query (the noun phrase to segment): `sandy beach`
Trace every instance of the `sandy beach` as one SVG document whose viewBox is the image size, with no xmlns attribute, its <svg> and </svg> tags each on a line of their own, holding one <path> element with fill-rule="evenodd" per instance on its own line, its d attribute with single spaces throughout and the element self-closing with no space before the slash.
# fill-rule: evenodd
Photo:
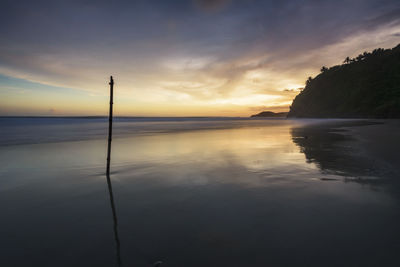
<svg viewBox="0 0 400 267">
<path fill-rule="evenodd" d="M 111 176 L 117 219 L 117 225 L 112 217 L 105 174 L 106 126 L 105 122 L 61 122 L 57 125 L 32 122 L 32 132 L 18 127 L 18 122 L 2 124 L 4 139 L 13 137 L 13 144 L 1 145 L 0 159 L 4 164 L 0 172 L 1 246 L 3 250 L 0 266 L 113 266 L 119 256 L 124 266 L 148 266 L 160 259 L 167 266 L 384 266 L 398 262 L 400 232 L 398 228 L 400 221 L 399 166 L 397 157 L 399 122 L 375 120 L 215 120 L 198 122 L 192 119 L 187 121 L 130 121 L 116 122 L 116 135 L 113 141 L 111 165 Z M 120 247 L 116 247 L 114 226 L 118 229 Z M 77 138 L 83 130 L 86 138 Z M 196 125 L 196 130 L 185 129 Z"/>
</svg>

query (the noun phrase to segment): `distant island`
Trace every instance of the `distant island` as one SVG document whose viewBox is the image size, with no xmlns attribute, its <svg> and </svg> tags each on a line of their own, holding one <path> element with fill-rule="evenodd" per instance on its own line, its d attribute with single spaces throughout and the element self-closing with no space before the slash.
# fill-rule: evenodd
<svg viewBox="0 0 400 267">
<path fill-rule="evenodd" d="M 257 117 L 287 117 L 288 112 L 281 112 L 277 113 L 269 111 L 264 111 L 262 112 L 261 112 L 257 114 L 251 116 L 252 118 Z"/>
<path fill-rule="evenodd" d="M 392 49 L 386 49 L 378 48 L 369 53 L 365 52 L 354 58 L 347 57 L 341 65 L 334 66 L 330 68 L 322 67 L 321 73 L 314 78 L 309 77 L 303 90 L 296 96 L 291 105 L 288 117 L 343 118 L 400 118 L 400 44 Z"/>
</svg>

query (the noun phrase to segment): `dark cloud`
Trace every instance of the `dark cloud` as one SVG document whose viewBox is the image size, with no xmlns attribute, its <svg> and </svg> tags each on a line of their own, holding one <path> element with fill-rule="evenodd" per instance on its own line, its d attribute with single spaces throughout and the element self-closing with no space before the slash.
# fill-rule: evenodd
<svg viewBox="0 0 400 267">
<path fill-rule="evenodd" d="M 207 11 L 215 11 L 220 10 L 229 4 L 230 0 L 194 0 L 195 4 L 200 8 Z"/>
<path fill-rule="evenodd" d="M 185 78 L 178 75 L 175 79 L 203 77 L 219 79 L 226 81 L 221 85 L 213 87 L 214 93 L 220 96 L 226 96 L 234 89 L 248 71 L 267 68 L 271 71 L 292 76 L 308 67 L 320 64 L 320 55 L 315 52 L 319 49 L 339 43 L 345 39 L 367 31 L 375 30 L 386 25 L 399 23 L 400 11 L 400 2 L 396 0 L 338 0 L 334 1 L 298 0 L 265 1 L 249 0 L 198 0 L 192 1 L 182 0 L 126 1 L 91 0 L 79 1 L 29 1 L 25 0 L 15 1 L 4 0 L 2 4 L 2 15 L 0 19 L 0 66 L 2 70 L 21 72 L 40 79 L 56 80 L 58 84 L 65 80 L 71 82 L 93 79 L 88 73 L 104 73 L 111 70 L 126 73 L 138 81 L 142 76 L 159 75 L 163 70 L 160 66 L 164 58 L 192 58 L 211 57 L 211 61 L 194 71 L 184 69 Z M 208 96 L 201 88 L 182 86 L 171 90 L 188 93 L 200 98 Z M 259 87 L 263 85 L 263 80 L 254 77 L 254 85 Z M 199 8 L 206 11 L 221 11 L 219 12 L 198 12 Z"/>
<path fill-rule="evenodd" d="M 391 10 L 390 10 L 381 14 L 377 15 L 372 18 L 365 21 L 365 28 L 370 30 L 385 24 L 400 22 L 400 8 L 397 9 Z"/>
<path fill-rule="evenodd" d="M 125 43 L 134 46 L 139 42 L 156 43 L 163 45 L 170 44 L 191 52 L 207 53 L 214 52 L 220 57 L 232 57 L 244 51 L 264 49 L 287 50 L 312 49 L 317 46 L 330 44 L 361 30 L 379 26 L 399 20 L 400 14 L 400 5 L 398 1 L 380 0 L 347 0 L 327 1 L 303 0 L 261 1 L 195 0 L 195 5 L 210 10 L 216 10 L 229 6 L 229 12 L 222 12 L 208 17 L 194 10 L 190 1 L 177 0 L 163 1 L 105 1 L 26 1 L 6 1 L 2 7 L 3 14 L 0 18 L 0 42 L 10 46 L 23 43 L 28 46 L 49 48 L 56 46 L 79 48 L 89 50 L 103 45 L 111 47 Z"/>
</svg>

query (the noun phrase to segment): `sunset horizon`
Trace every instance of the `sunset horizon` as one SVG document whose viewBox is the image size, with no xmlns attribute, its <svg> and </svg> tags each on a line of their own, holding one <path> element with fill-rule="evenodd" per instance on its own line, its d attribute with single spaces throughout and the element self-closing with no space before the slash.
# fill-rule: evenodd
<svg viewBox="0 0 400 267">
<path fill-rule="evenodd" d="M 198 0 L 194 1 L 172 1 L 168 4 L 158 1 L 123 2 L 119 5 L 108 2 L 64 2 L 39 5 L 27 3 L 15 5 L 10 2 L 5 5 L 6 15 L 2 20 L 8 27 L 2 29 L 2 47 L 0 55 L 0 116 L 82 116 L 107 114 L 107 82 L 110 75 L 115 76 L 115 115 L 120 116 L 235 116 L 246 117 L 262 111 L 287 112 L 294 98 L 305 85 L 307 78 L 318 74 L 322 66 L 334 66 L 342 63 L 345 58 L 378 48 L 391 48 L 400 43 L 400 11 L 396 1 L 367 1 L 360 3 L 343 0 L 341 4 L 325 1 L 317 3 L 310 1 L 284 1 L 272 4 L 268 2 L 215 0 L 211 1 Z"/>
</svg>

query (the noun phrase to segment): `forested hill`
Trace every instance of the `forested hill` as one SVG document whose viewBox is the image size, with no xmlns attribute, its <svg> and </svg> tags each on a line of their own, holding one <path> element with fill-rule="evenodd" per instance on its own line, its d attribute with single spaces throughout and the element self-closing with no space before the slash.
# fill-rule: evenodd
<svg viewBox="0 0 400 267">
<path fill-rule="evenodd" d="M 330 68 L 322 67 L 321 73 L 314 78 L 309 78 L 303 91 L 298 94 L 293 101 L 288 117 L 359 118 L 400 118 L 400 44 L 392 49 L 376 49 L 370 53 L 365 52 L 353 59 L 347 57 L 342 65 L 335 66 Z"/>
</svg>

